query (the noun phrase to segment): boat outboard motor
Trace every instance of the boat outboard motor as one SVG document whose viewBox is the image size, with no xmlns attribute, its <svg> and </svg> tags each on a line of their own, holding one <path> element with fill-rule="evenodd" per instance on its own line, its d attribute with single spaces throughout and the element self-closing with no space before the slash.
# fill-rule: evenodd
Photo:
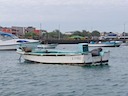
<svg viewBox="0 0 128 96">
<path fill-rule="evenodd" d="M 98 49 L 93 49 L 91 52 L 93 57 L 94 56 L 100 56 L 100 52 L 102 51 L 102 48 L 96 48 Z"/>
</svg>

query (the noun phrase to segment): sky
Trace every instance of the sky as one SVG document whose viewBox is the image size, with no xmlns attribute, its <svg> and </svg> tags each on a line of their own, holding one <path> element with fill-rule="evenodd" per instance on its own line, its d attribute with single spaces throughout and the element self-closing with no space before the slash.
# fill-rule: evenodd
<svg viewBox="0 0 128 96">
<path fill-rule="evenodd" d="M 0 0 L 0 26 L 5 27 L 17 26 L 24 27 L 32 26 L 37 28 L 38 29 L 43 29 L 49 31 L 49 32 L 58 29 L 62 32 L 67 32 L 80 30 L 79 31 L 85 30 L 90 31 L 97 30 L 101 32 L 128 32 L 128 0 Z"/>
</svg>

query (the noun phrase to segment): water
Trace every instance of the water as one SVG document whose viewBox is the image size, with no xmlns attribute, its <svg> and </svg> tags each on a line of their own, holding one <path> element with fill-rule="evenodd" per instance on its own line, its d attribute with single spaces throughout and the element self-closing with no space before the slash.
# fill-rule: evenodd
<svg viewBox="0 0 128 96">
<path fill-rule="evenodd" d="M 22 59 L 20 63 L 18 59 L 19 58 L 19 54 L 18 54 L 14 51 L 1 51 L 0 54 L 0 96 L 128 96 L 128 61 L 128 46 L 120 46 L 122 47 L 108 48 L 103 48 L 111 51 L 109 66 L 101 66 L 83 67 L 77 66 L 63 65 L 41 64 L 29 63 L 25 63 L 23 59 Z M 76 48 L 71 45 L 66 46 L 69 48 Z M 61 48 L 65 49 L 65 46 L 61 46 Z"/>
</svg>

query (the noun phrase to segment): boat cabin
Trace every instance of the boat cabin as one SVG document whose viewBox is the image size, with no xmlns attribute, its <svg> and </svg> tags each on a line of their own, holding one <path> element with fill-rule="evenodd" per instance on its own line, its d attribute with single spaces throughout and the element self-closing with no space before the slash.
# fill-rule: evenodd
<svg viewBox="0 0 128 96">
<path fill-rule="evenodd" d="M 81 53 L 88 52 L 89 51 L 88 46 L 88 44 L 86 43 L 80 43 L 78 44 L 79 50 Z"/>
</svg>

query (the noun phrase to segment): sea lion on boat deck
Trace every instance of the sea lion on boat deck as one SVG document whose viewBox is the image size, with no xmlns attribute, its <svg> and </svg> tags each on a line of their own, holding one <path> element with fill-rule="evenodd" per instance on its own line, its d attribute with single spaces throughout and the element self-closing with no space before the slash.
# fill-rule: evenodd
<svg viewBox="0 0 128 96">
<path fill-rule="evenodd" d="M 93 49 L 91 52 L 93 57 L 94 56 L 100 56 L 100 52 L 102 51 L 102 48 L 96 48 L 98 49 Z"/>
</svg>

